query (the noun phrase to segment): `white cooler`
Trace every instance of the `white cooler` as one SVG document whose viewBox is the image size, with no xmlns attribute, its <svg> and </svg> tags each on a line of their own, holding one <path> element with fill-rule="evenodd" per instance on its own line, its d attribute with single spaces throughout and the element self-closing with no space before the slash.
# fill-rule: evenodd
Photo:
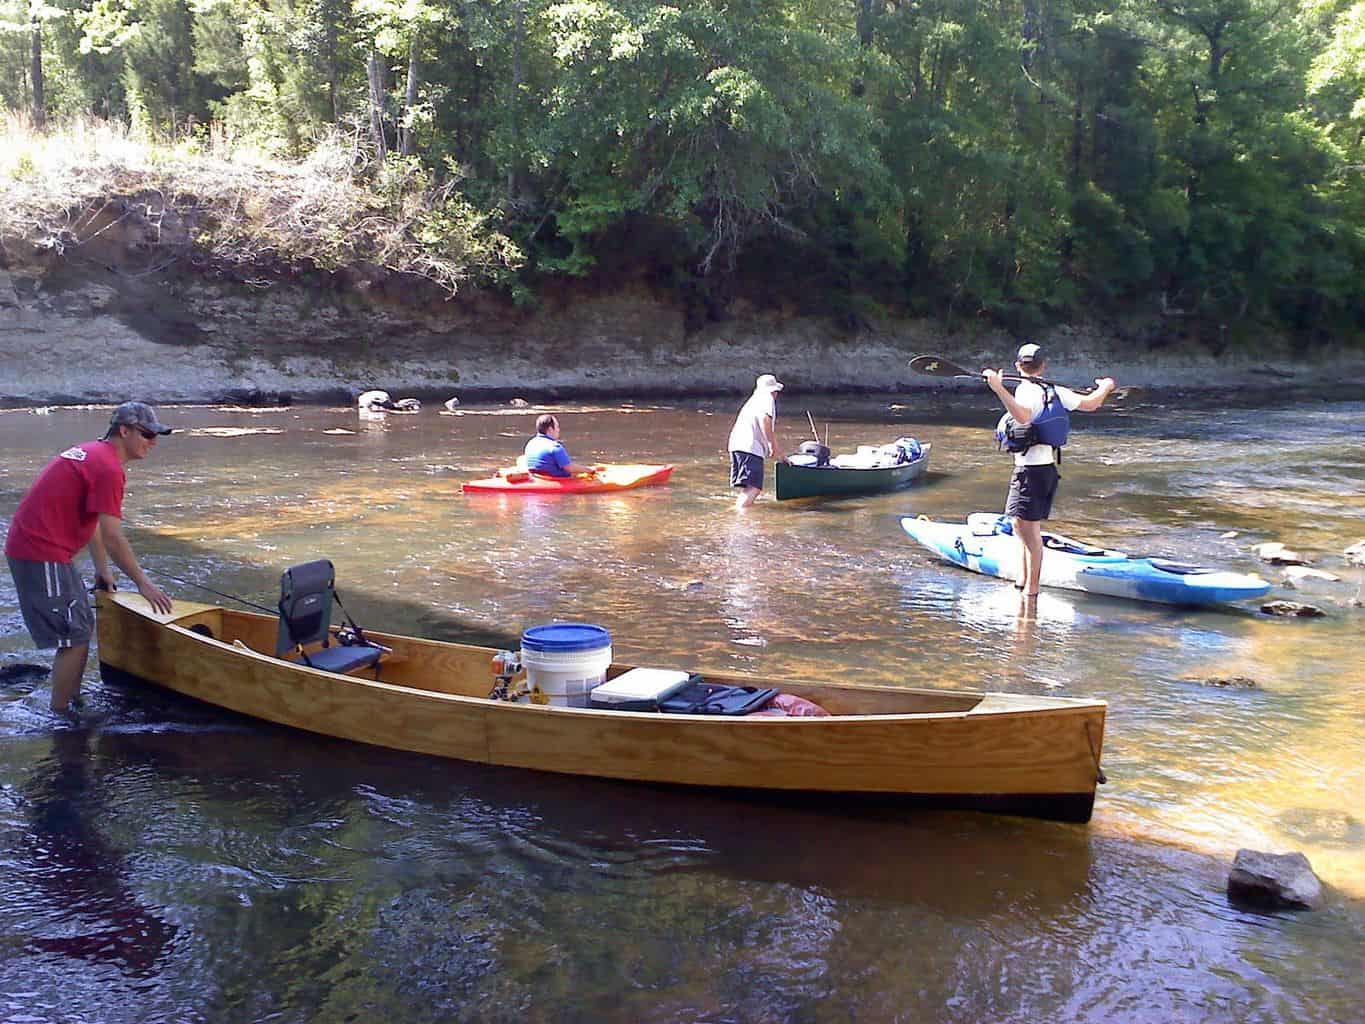
<svg viewBox="0 0 1365 1024">
<path fill-rule="evenodd" d="M 649 668 L 635 668 L 593 688 L 590 693 L 590 706 L 594 708 L 631 711 L 657 711 L 660 702 L 675 694 L 686 685 L 692 677 L 687 671 Z"/>
</svg>

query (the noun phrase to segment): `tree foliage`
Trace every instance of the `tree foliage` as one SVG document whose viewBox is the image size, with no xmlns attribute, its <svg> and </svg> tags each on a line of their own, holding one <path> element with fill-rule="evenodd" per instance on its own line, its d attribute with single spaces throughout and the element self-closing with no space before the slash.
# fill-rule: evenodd
<svg viewBox="0 0 1365 1024">
<path fill-rule="evenodd" d="M 352 139 L 355 169 L 378 182 L 396 167 L 449 208 L 507 234 L 526 253 L 521 288 L 560 274 L 642 275 L 701 300 L 705 315 L 722 316 L 735 293 L 832 313 L 856 324 L 868 310 L 932 313 L 952 323 L 983 317 L 1021 329 L 1090 310 L 1162 312 L 1185 323 L 1285 327 L 1309 335 L 1360 328 L 1365 237 L 1365 3 L 1348 0 L 731 0 L 0 0 L 0 102 L 19 115 L 112 117 L 155 139 L 210 130 L 265 151 L 303 159 L 325 140 Z"/>
</svg>

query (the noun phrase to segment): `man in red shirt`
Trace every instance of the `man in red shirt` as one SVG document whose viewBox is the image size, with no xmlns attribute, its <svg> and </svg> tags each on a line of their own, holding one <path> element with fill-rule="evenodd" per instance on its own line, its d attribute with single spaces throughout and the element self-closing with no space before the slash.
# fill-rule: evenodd
<svg viewBox="0 0 1365 1024">
<path fill-rule="evenodd" d="M 160 422 L 150 405 L 128 401 L 115 408 L 104 438 L 67 449 L 50 462 L 24 496 L 9 527 L 5 550 L 26 626 L 40 649 L 57 649 L 52 674 L 51 708 L 56 712 L 81 703 L 79 693 L 94 622 L 83 582 L 73 563 L 79 549 L 88 546 L 95 569 L 96 585 L 114 589 L 110 558 L 136 585 L 138 590 L 159 614 L 171 613 L 171 600 L 142 570 L 121 527 L 126 464 L 147 457 L 159 438 L 172 430 Z"/>
</svg>

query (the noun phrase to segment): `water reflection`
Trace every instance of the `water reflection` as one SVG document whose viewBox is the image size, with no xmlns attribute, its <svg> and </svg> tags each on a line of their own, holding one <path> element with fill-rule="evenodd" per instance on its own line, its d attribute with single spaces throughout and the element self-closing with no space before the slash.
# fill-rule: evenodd
<svg viewBox="0 0 1365 1024">
<path fill-rule="evenodd" d="M 28 812 L 28 830 L 24 840 L 27 949 L 84 961 L 108 961 L 135 975 L 147 975 L 167 952 L 178 929 L 139 899 L 127 880 L 126 854 L 104 839 L 96 823 L 111 792 L 92 771 L 91 730 L 84 728 L 59 728 L 51 734 L 51 755 L 38 763 L 20 791 Z"/>
</svg>

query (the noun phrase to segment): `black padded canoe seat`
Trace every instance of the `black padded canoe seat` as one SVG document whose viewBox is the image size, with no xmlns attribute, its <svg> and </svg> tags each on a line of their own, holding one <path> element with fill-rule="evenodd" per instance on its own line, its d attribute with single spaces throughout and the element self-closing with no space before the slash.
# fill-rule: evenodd
<svg viewBox="0 0 1365 1024">
<path fill-rule="evenodd" d="M 303 664 L 325 671 L 345 674 L 376 665 L 385 649 L 373 644 L 332 645 L 331 610 L 336 599 L 334 567 L 329 560 L 321 559 L 292 567 L 284 572 L 281 580 L 280 615 L 276 649 L 277 658 L 297 653 Z M 309 651 L 309 646 L 321 644 L 317 650 Z"/>
</svg>

